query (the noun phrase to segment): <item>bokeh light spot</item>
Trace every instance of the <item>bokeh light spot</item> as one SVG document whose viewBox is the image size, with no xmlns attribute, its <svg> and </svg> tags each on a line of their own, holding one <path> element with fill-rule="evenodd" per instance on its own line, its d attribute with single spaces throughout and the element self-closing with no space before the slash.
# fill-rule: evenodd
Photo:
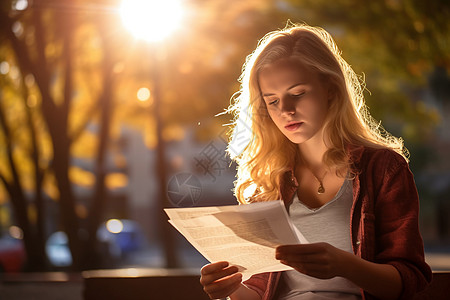
<svg viewBox="0 0 450 300">
<path fill-rule="evenodd" d="M 19 11 L 21 11 L 27 9 L 28 5 L 28 1 L 26 0 L 18 0 L 13 2 L 13 9 Z"/>
<path fill-rule="evenodd" d="M 143 87 L 139 89 L 137 93 L 137 97 L 139 101 L 145 101 L 149 100 L 151 94 L 149 89 L 144 87 Z"/>
<path fill-rule="evenodd" d="M 0 63 L 0 74 L 3 74 L 4 75 L 8 73 L 10 69 L 10 66 L 8 62 L 4 61 Z"/>
<path fill-rule="evenodd" d="M 111 219 L 106 222 L 106 227 L 109 232 L 114 233 L 120 233 L 123 229 L 123 224 L 120 220 L 116 219 Z"/>
<path fill-rule="evenodd" d="M 10 236 L 16 239 L 23 239 L 23 232 L 21 228 L 13 225 L 9 227 L 9 232 Z"/>
</svg>

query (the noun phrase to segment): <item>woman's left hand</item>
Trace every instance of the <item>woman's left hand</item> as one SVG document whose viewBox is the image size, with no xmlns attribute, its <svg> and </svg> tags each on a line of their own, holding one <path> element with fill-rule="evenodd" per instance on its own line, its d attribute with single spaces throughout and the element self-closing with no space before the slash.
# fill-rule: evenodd
<svg viewBox="0 0 450 300">
<path fill-rule="evenodd" d="M 328 279 L 342 275 L 343 262 L 346 255 L 352 255 L 352 254 L 337 248 L 327 243 L 313 243 L 311 244 L 283 245 L 276 248 L 276 259 L 280 260 L 280 262 L 287 265 L 304 274 L 321 279 Z"/>
</svg>

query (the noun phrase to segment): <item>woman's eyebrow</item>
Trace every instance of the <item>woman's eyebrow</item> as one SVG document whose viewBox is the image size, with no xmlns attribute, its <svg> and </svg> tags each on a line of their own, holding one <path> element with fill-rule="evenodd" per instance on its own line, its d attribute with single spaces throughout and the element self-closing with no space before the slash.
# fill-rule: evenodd
<svg viewBox="0 0 450 300">
<path fill-rule="evenodd" d="M 306 85 L 306 83 L 297 83 L 287 88 L 287 90 L 290 90 L 294 88 L 302 85 Z M 273 93 L 262 93 L 262 96 L 265 97 L 276 95 Z"/>
<path fill-rule="evenodd" d="M 262 96 L 265 97 L 273 96 L 276 94 L 272 93 L 263 93 Z"/>
<path fill-rule="evenodd" d="M 288 88 L 287 90 L 290 90 L 294 88 L 302 85 L 306 85 L 306 83 L 300 82 L 302 83 L 297 83 Z"/>
</svg>

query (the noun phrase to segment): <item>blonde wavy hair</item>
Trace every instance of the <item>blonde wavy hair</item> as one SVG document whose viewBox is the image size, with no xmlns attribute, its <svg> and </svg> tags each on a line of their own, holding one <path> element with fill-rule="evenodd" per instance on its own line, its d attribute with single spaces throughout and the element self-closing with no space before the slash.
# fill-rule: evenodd
<svg viewBox="0 0 450 300">
<path fill-rule="evenodd" d="M 240 203 L 275 200 L 280 198 L 280 178 L 287 171 L 292 170 L 299 158 L 298 146 L 287 139 L 279 130 L 269 116 L 259 88 L 258 76 L 262 68 L 281 59 L 295 59 L 304 66 L 312 68 L 323 78 L 329 82 L 333 96 L 324 125 L 326 151 L 323 161 L 329 167 L 352 169 L 348 151 L 348 145 L 361 145 L 378 148 L 391 148 L 408 159 L 408 151 L 404 148 L 402 139 L 392 136 L 370 115 L 364 101 L 363 92 L 365 87 L 363 79 L 356 74 L 348 63 L 341 57 L 341 53 L 330 34 L 325 29 L 299 24 L 289 24 L 283 29 L 269 33 L 261 39 L 255 51 L 248 56 L 239 79 L 241 86 L 240 91 L 233 96 L 231 105 L 226 112 L 234 115 L 227 152 L 238 165 L 234 193 Z"/>
</svg>

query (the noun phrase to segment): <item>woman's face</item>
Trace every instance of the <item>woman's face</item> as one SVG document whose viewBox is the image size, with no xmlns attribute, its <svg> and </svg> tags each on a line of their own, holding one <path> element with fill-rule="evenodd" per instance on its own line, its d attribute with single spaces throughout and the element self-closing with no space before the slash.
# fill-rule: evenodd
<svg viewBox="0 0 450 300">
<path fill-rule="evenodd" d="M 260 71 L 258 79 L 262 96 L 267 108 L 269 115 L 279 130 L 293 143 L 300 144 L 312 139 L 318 139 L 323 140 L 323 135 L 322 130 L 327 113 L 329 96 L 327 84 L 320 80 L 318 73 L 292 60 L 280 60 L 265 67 Z"/>
</svg>

